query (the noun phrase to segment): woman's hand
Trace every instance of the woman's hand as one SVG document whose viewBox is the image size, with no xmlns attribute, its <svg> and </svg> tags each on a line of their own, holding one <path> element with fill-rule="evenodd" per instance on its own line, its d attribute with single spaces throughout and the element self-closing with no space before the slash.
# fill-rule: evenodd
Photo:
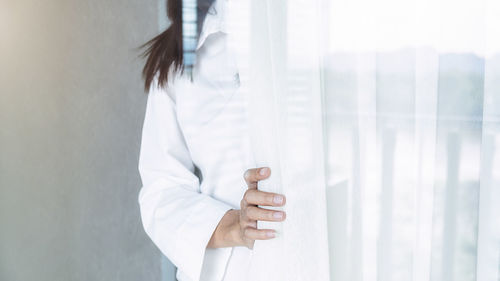
<svg viewBox="0 0 500 281">
<path fill-rule="evenodd" d="M 270 175 L 270 168 L 260 168 L 258 169 L 250 169 L 245 172 L 244 177 L 248 187 L 240 204 L 241 209 L 239 213 L 239 234 L 244 246 L 252 249 L 255 240 L 265 240 L 275 238 L 276 234 L 275 230 L 269 229 L 257 229 L 257 221 L 283 221 L 286 217 L 286 212 L 270 210 L 258 207 L 258 205 L 263 206 L 283 206 L 286 200 L 284 195 L 260 191 L 258 189 L 258 181 L 268 178 Z"/>
<path fill-rule="evenodd" d="M 258 185 L 258 181 L 266 179 L 270 176 L 270 168 L 258 168 L 247 170 L 244 175 L 248 188 L 243 197 L 240 203 L 241 210 L 231 210 L 226 213 L 217 227 L 207 247 L 215 248 L 241 246 L 245 246 L 252 249 L 255 240 L 267 240 L 276 237 L 276 230 L 268 229 L 257 229 L 257 221 L 273 221 L 277 222 L 282 221 L 287 217 L 284 211 L 277 211 L 260 208 L 257 206 L 281 206 L 285 205 L 286 200 L 285 196 L 278 194 L 260 191 L 257 189 Z"/>
</svg>

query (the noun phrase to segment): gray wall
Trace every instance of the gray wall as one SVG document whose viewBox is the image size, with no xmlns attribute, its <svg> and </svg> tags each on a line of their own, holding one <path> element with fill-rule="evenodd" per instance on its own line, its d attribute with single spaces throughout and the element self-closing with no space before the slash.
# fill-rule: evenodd
<svg viewBox="0 0 500 281">
<path fill-rule="evenodd" d="M 141 184 L 137 169 L 139 144 L 146 98 L 140 77 L 142 63 L 135 48 L 158 32 L 159 13 L 157 0 L 138 1 L 126 0 L 0 0 L 0 281 L 89 280 L 169 280 L 173 272 L 144 232 L 140 220 L 137 196 Z"/>
</svg>

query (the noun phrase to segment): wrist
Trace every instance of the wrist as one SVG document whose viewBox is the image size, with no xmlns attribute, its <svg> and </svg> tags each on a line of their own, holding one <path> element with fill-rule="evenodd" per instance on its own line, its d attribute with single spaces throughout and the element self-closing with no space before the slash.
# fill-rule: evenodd
<svg viewBox="0 0 500 281">
<path fill-rule="evenodd" d="M 232 209 L 227 214 L 230 218 L 225 234 L 226 234 L 226 239 L 225 239 L 230 246 L 231 247 L 239 246 L 243 246 L 244 244 L 243 240 L 241 236 L 240 221 L 240 210 L 236 210 Z"/>
<path fill-rule="evenodd" d="M 213 248 L 217 248 L 232 247 L 239 246 L 243 244 L 241 237 L 239 223 L 240 211 L 238 210 L 231 209 L 224 215 L 216 229 L 213 234 L 209 243 L 206 247 Z"/>
</svg>

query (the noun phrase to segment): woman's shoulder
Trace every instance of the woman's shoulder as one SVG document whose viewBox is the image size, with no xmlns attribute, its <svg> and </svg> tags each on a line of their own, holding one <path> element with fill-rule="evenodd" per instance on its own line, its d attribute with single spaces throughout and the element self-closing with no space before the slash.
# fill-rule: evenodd
<svg viewBox="0 0 500 281">
<path fill-rule="evenodd" d="M 168 77 L 170 78 L 164 83 L 158 83 L 160 74 L 158 73 L 156 74 L 150 87 L 149 94 L 153 96 L 164 95 L 168 96 L 171 100 L 175 102 L 177 98 L 177 92 L 182 92 L 182 90 L 178 90 L 184 88 L 187 83 L 190 83 L 190 78 L 181 70 L 173 70 L 171 67 Z"/>
</svg>

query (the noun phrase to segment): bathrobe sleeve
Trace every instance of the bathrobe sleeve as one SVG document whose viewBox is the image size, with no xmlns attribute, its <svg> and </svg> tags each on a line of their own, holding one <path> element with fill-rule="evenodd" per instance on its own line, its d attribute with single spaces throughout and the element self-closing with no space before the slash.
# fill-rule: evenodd
<svg viewBox="0 0 500 281">
<path fill-rule="evenodd" d="M 169 92 L 172 87 L 165 90 L 153 86 L 148 95 L 146 111 L 142 134 L 142 140 L 139 161 L 139 170 L 143 185 L 139 193 L 139 202 L 142 221 L 145 231 L 155 244 L 181 272 L 182 276 L 187 276 L 190 280 L 199 281 L 208 242 L 221 219 L 228 210 L 233 209 L 230 205 L 199 192 L 199 179 L 194 173 L 194 166 L 176 116 L 175 97 Z M 231 248 L 218 249 L 216 271 L 223 271 L 229 259 Z M 215 261 L 211 260 L 209 265 L 213 267 Z"/>
</svg>

